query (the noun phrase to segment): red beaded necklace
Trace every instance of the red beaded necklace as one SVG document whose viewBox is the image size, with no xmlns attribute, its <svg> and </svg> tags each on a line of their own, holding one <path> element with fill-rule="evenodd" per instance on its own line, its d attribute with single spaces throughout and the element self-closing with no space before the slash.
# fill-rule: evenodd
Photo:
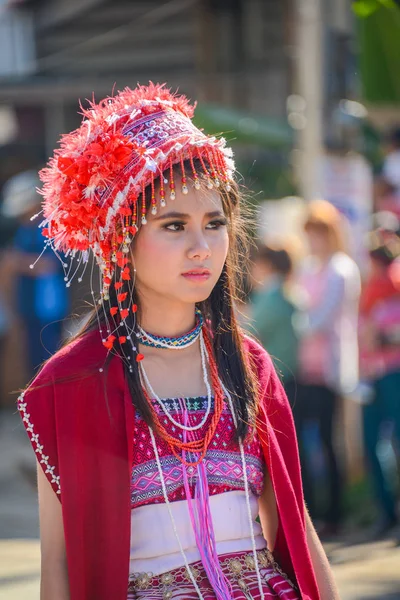
<svg viewBox="0 0 400 600">
<path fill-rule="evenodd" d="M 217 365 L 213 353 L 211 342 L 206 327 L 203 328 L 204 336 L 204 340 L 208 356 L 212 386 L 214 391 L 214 413 L 206 433 L 203 439 L 195 440 L 184 442 L 170 435 L 166 430 L 162 424 L 150 398 L 145 388 L 143 386 L 143 393 L 151 409 L 153 419 L 155 424 L 155 428 L 160 437 L 166 441 L 175 457 L 182 463 L 187 466 L 196 466 L 202 461 L 213 438 L 222 414 L 224 403 L 224 393 L 219 378 Z M 185 459 L 181 456 L 183 451 L 198 452 L 199 456 L 197 460 L 192 462 Z"/>
</svg>

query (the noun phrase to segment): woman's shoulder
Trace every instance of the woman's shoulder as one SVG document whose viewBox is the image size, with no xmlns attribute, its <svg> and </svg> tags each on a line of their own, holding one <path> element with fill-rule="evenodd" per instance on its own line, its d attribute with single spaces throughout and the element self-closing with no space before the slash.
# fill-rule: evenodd
<svg viewBox="0 0 400 600">
<path fill-rule="evenodd" d="M 248 334 L 243 332 L 242 335 L 243 344 L 245 353 L 251 358 L 253 364 L 257 371 L 259 377 L 270 377 L 274 372 L 274 368 L 272 360 L 269 354 L 261 345 L 261 344 Z"/>
<path fill-rule="evenodd" d="M 271 422 L 276 423 L 282 418 L 291 422 L 291 411 L 287 397 L 270 355 L 259 343 L 250 336 L 244 334 L 243 341 L 245 352 L 251 357 L 251 361 L 257 377 L 257 385 L 260 396 L 259 398 L 260 406 L 265 409 Z"/>
</svg>

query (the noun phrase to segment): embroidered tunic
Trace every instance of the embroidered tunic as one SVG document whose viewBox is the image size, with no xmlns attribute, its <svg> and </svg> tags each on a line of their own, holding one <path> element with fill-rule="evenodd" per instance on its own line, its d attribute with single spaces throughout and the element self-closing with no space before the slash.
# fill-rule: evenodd
<svg viewBox="0 0 400 600">
<path fill-rule="evenodd" d="M 136 532 L 131 545 L 131 569 L 128 599 L 197 599 L 199 595 L 190 579 L 175 541 L 168 511 L 163 509 L 165 500 L 155 453 L 148 426 L 137 412 L 134 427 L 132 476 L 131 483 L 132 532 Z M 238 443 L 235 439 L 235 427 L 228 403 L 224 402 L 223 412 L 215 433 L 203 461 L 207 478 L 214 537 L 220 566 L 229 587 L 229 598 L 242 599 L 260 599 L 260 593 L 255 568 L 245 494 L 242 459 Z M 176 525 L 182 546 L 203 597 L 212 600 L 220 597 L 215 594 L 197 549 L 188 510 L 184 479 L 184 469 L 186 470 L 191 498 L 195 498 L 195 491 L 199 476 L 197 466 L 184 466 L 173 454 L 165 441 L 157 437 L 156 443 L 169 502 L 173 503 Z M 263 491 L 265 465 L 261 445 L 257 436 L 254 432 L 246 441 L 244 449 L 256 546 L 265 599 L 280 598 L 287 600 L 298 600 L 297 592 L 279 568 L 268 550 L 259 524 L 254 521 L 258 513 L 257 498 Z M 190 398 L 174 398 L 161 400 L 166 412 L 178 423 L 194 426 L 204 423 L 191 434 L 197 438 L 204 437 L 213 415 L 214 403 L 212 398 L 210 414 L 206 417 L 208 397 Z M 165 414 L 158 401 L 152 402 L 167 432 L 183 440 L 184 432 Z"/>
<path fill-rule="evenodd" d="M 219 494 L 229 491 L 244 489 L 242 464 L 238 445 L 234 440 L 235 427 L 230 411 L 225 401 L 223 413 L 205 457 L 205 463 L 210 495 Z M 134 429 L 133 452 L 133 462 L 131 486 L 131 503 L 132 509 L 148 504 L 164 502 L 160 479 L 148 427 L 139 414 L 136 412 Z M 157 445 L 170 502 L 186 498 L 183 482 L 182 463 L 172 454 L 168 444 L 163 440 L 157 437 Z M 252 492 L 257 496 L 261 495 L 264 479 L 264 463 L 261 446 L 257 436 L 253 435 L 246 443 L 245 448 L 248 481 Z M 183 411 L 184 407 L 189 412 L 191 425 L 195 426 L 204 419 L 207 403 L 207 396 L 182 399 L 178 398 L 163 400 L 164 405 L 177 422 L 183 423 Z M 157 401 L 152 402 L 167 432 L 182 440 L 182 432 L 164 414 Z M 211 410 L 204 425 L 194 432 L 196 437 L 203 438 L 211 421 L 214 408 L 214 400 L 212 400 Z M 192 495 L 196 481 L 196 468 L 189 466 L 187 469 Z"/>
</svg>

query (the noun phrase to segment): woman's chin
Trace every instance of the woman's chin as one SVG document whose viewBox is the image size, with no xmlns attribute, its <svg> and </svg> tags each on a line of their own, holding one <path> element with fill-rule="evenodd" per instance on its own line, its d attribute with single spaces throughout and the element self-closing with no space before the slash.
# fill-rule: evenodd
<svg viewBox="0 0 400 600">
<path fill-rule="evenodd" d="M 194 304 L 202 302 L 208 299 L 210 295 L 210 290 L 197 290 L 190 293 L 182 294 L 181 299 L 188 303 L 194 303 Z"/>
</svg>

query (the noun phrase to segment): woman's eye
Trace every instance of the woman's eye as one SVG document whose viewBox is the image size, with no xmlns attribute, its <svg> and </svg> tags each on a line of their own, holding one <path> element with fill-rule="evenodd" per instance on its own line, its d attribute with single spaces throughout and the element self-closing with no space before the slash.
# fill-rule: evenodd
<svg viewBox="0 0 400 600">
<path fill-rule="evenodd" d="M 207 226 L 208 229 L 218 229 L 222 227 L 227 225 L 227 221 L 222 219 L 221 220 L 215 221 L 210 222 Z"/>
<path fill-rule="evenodd" d="M 175 231 L 173 232 L 181 231 L 185 228 L 184 227 L 185 224 L 181 222 L 173 222 L 175 223 L 170 223 L 164 226 L 165 229 L 169 231 Z"/>
</svg>

